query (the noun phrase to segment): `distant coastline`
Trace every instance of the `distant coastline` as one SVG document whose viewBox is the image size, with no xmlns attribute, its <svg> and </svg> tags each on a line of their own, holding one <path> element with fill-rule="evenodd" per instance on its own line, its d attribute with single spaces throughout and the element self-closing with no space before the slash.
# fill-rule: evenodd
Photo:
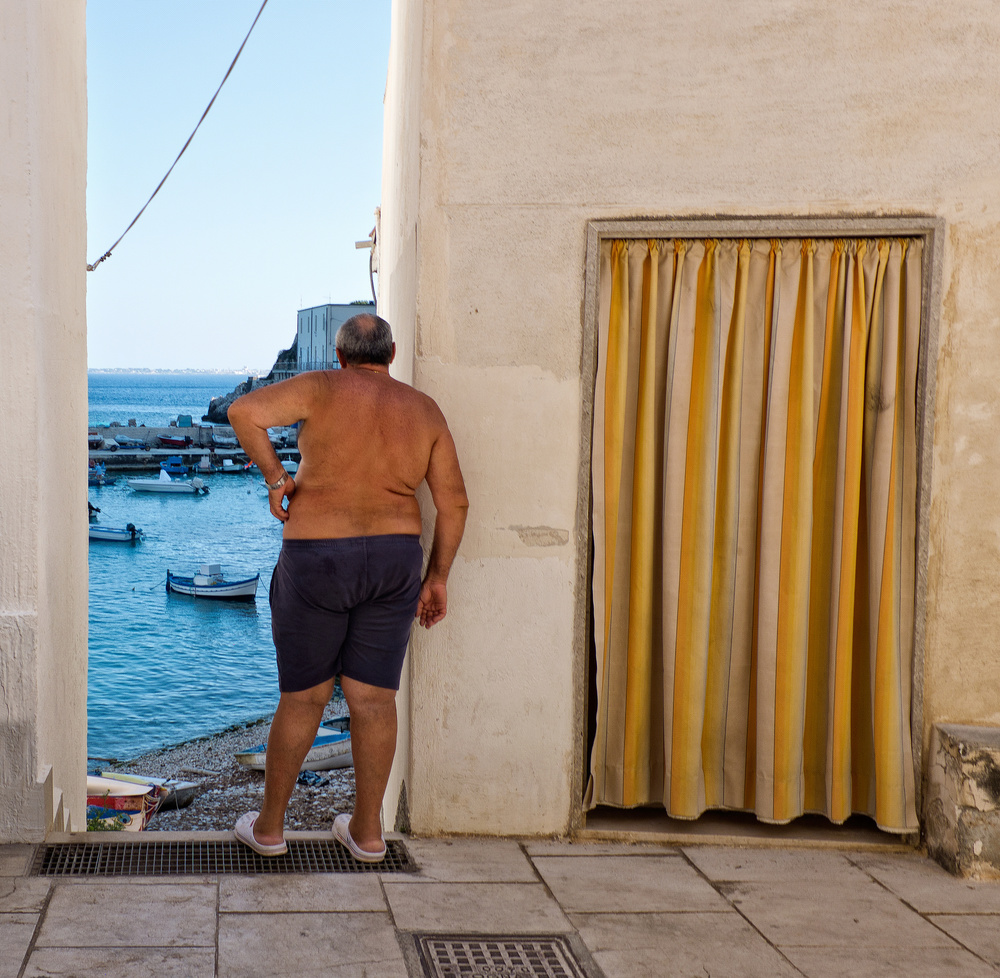
<svg viewBox="0 0 1000 978">
<path fill-rule="evenodd" d="M 256 368 L 245 367 L 237 368 L 184 368 L 168 369 L 135 367 L 137 368 L 105 368 L 96 367 L 87 369 L 88 374 L 153 375 L 232 375 L 259 376 L 267 372 Z"/>
</svg>

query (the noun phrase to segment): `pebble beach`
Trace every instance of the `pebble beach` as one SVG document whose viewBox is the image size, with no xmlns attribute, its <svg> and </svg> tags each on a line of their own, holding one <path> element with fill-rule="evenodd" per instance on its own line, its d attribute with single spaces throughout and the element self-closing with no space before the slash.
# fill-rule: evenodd
<svg viewBox="0 0 1000 978">
<path fill-rule="evenodd" d="M 200 783 L 201 789 L 190 805 L 184 808 L 157 812 L 148 826 L 148 831 L 216 831 L 232 829 L 240 815 L 249 810 L 259 810 L 263 799 L 264 774 L 244 767 L 235 760 L 234 753 L 266 741 L 270 723 L 270 718 L 253 723 L 234 726 L 220 733 L 141 755 L 125 763 L 104 764 L 105 769 L 157 777 L 172 777 Z M 286 814 L 286 830 L 328 831 L 336 814 L 353 811 L 355 792 L 353 767 L 315 773 L 326 782 L 320 785 L 296 784 Z M 346 701 L 336 698 L 325 708 L 324 719 L 347 715 Z"/>
</svg>

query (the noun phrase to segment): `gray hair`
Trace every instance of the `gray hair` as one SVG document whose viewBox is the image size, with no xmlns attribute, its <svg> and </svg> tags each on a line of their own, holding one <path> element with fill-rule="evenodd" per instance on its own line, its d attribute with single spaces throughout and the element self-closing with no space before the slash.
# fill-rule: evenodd
<svg viewBox="0 0 1000 978">
<path fill-rule="evenodd" d="M 388 365 L 392 361 L 393 343 L 391 329 L 388 323 L 376 315 L 369 313 L 361 313 L 346 320 L 338 329 L 335 340 L 335 345 L 342 363 L 351 365 L 370 364 Z"/>
</svg>

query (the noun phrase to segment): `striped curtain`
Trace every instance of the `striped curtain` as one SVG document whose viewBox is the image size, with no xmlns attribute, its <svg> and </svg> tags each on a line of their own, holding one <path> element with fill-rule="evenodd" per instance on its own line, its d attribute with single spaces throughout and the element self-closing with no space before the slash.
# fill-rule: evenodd
<svg viewBox="0 0 1000 978">
<path fill-rule="evenodd" d="M 812 811 L 839 823 L 855 812 L 869 814 L 887 832 L 917 831 L 909 720 L 914 598 L 916 483 L 916 383 L 921 285 L 921 240 L 620 240 L 603 242 L 600 273 L 600 330 L 593 447 L 593 595 L 597 656 L 597 721 L 587 805 L 663 805 L 670 816 L 693 819 L 709 808 L 753 811 L 762 821 L 783 823 Z"/>
</svg>

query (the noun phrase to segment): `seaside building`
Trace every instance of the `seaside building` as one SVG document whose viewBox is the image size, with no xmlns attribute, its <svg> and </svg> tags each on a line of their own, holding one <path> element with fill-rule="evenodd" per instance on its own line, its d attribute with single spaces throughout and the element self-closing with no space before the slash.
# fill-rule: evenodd
<svg viewBox="0 0 1000 978">
<path fill-rule="evenodd" d="M 299 310 L 297 317 L 297 371 L 301 372 L 310 370 L 337 369 L 340 365 L 337 357 L 334 343 L 337 331 L 342 324 L 352 316 L 369 309 L 374 312 L 374 303 L 335 304 L 330 303 Z"/>
<path fill-rule="evenodd" d="M 897 834 L 953 837 L 961 799 L 981 800 L 979 824 L 993 825 L 977 859 L 1000 861 L 990 763 L 968 774 L 975 791 L 944 783 L 971 757 L 995 757 L 1000 742 L 997 571 L 1000 566 L 997 315 L 1000 304 L 1000 175 L 995 162 L 1000 103 L 992 4 L 746 3 L 734 19 L 725 5 L 624 5 L 575 0 L 571 18 L 560 5 L 456 5 L 437 0 L 393 0 L 378 241 L 379 308 L 396 332 L 394 375 L 433 395 L 450 421 L 471 495 L 470 523 L 450 581 L 449 618 L 413 638 L 399 700 L 400 736 L 384 821 L 406 820 L 420 834 L 560 835 L 631 808 L 688 819 L 715 807 L 752 811 L 765 826 L 815 809 L 835 823 L 859 810 Z M 9 149 L 0 158 L 5 276 L 0 282 L 5 379 L 0 399 L 6 428 L 49 432 L 6 464 L 2 480 L 0 840 L 37 838 L 56 827 L 83 828 L 86 661 L 86 539 L 76 503 L 83 497 L 85 180 L 84 0 L 27 5 L 1 0 L 0 78 L 11 103 Z M 727 560 L 734 539 L 768 588 L 765 597 L 717 581 L 746 582 L 746 564 Z M 25 496 L 13 467 L 37 474 L 38 494 Z M 956 748 L 947 724 L 962 724 L 973 753 Z"/>
</svg>

